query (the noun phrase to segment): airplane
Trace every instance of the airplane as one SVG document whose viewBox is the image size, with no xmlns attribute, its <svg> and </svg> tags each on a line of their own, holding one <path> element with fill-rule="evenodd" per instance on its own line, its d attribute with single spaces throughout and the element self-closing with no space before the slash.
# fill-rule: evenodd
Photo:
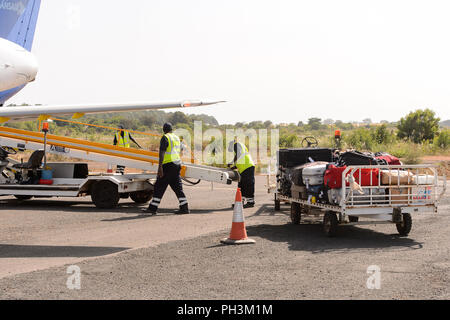
<svg viewBox="0 0 450 320">
<path fill-rule="evenodd" d="M 35 81 L 38 71 L 38 63 L 36 57 L 31 51 L 40 8 L 41 0 L 0 0 L 0 124 L 12 121 L 22 121 L 36 119 L 44 121 L 56 116 L 72 116 L 75 120 L 87 114 L 94 113 L 102 113 L 174 108 L 183 108 L 205 106 L 225 102 L 221 101 L 210 102 L 192 101 L 152 103 L 144 102 L 72 105 L 38 106 L 14 107 L 4 107 L 4 103 L 24 88 L 28 83 Z"/>
</svg>

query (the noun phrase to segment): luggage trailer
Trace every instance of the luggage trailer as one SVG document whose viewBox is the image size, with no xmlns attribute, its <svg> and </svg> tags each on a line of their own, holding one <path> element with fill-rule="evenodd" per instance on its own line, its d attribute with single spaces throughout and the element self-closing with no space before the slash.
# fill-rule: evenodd
<svg viewBox="0 0 450 320">
<path fill-rule="evenodd" d="M 280 194 L 278 184 L 276 191 L 269 187 L 269 193 L 274 193 L 275 211 L 282 209 L 280 205 L 282 201 L 290 204 L 290 215 L 292 223 L 299 224 L 304 216 L 311 215 L 319 216 L 323 214 L 323 230 L 328 237 L 336 236 L 338 226 L 347 225 L 395 224 L 400 235 L 407 236 L 412 228 L 412 213 L 431 212 L 437 213 L 439 200 L 444 196 L 446 189 L 446 176 L 439 177 L 436 166 L 428 165 L 404 165 L 400 166 L 349 166 L 342 173 L 342 181 L 346 181 L 340 189 L 336 189 L 333 196 L 335 204 L 319 203 L 314 203 L 305 199 L 306 187 L 291 187 L 291 197 Z M 360 182 L 362 169 L 378 169 L 378 184 L 373 185 L 372 176 L 370 186 L 364 186 L 360 189 L 354 185 L 354 177 L 358 177 Z M 390 173 L 388 184 L 382 184 L 381 171 L 397 174 L 397 178 L 393 178 Z M 404 171 L 409 172 L 406 182 L 398 178 Z M 367 218 L 369 221 L 359 221 L 360 218 Z"/>
<path fill-rule="evenodd" d="M 37 173 L 42 170 L 41 162 L 44 151 L 44 134 L 40 133 L 8 128 L 0 126 L 0 145 L 6 153 L 13 154 L 19 151 L 29 150 L 34 151 L 27 163 L 19 163 L 7 157 L 0 159 L 0 196 L 14 196 L 21 200 L 28 200 L 34 197 L 39 198 L 62 197 L 78 197 L 91 196 L 93 202 L 98 208 L 107 209 L 116 207 L 121 199 L 130 197 L 134 202 L 143 204 L 151 200 L 154 187 L 152 183 L 156 177 L 159 154 L 154 152 L 125 148 L 94 142 L 52 135 L 48 134 L 45 146 L 45 153 L 59 155 L 69 158 L 77 159 L 77 162 L 71 163 L 58 162 L 46 164 L 53 170 L 53 185 L 42 185 L 37 182 L 21 181 L 16 180 L 16 172 L 32 172 Z M 234 171 L 188 163 L 182 165 L 181 176 L 186 179 L 203 180 L 223 184 L 232 184 L 238 177 Z M 79 162 L 79 159 L 105 163 L 111 165 L 119 165 L 144 170 L 144 174 L 89 174 L 88 164 Z"/>
</svg>

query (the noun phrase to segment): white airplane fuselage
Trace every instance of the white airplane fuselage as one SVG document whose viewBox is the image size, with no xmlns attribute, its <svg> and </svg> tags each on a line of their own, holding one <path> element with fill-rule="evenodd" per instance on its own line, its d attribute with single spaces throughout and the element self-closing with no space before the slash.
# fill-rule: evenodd
<svg viewBox="0 0 450 320">
<path fill-rule="evenodd" d="M 4 91 L 25 85 L 35 80 L 38 70 L 38 63 L 36 58 L 33 54 L 22 47 L 12 42 L 2 38 L 0 38 L 0 92 Z"/>
</svg>

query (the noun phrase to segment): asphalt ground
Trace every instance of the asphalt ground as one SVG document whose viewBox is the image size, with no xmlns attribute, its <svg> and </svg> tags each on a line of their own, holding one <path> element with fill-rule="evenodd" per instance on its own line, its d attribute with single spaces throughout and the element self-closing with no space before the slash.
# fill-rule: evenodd
<svg viewBox="0 0 450 320">
<path fill-rule="evenodd" d="M 245 210 L 248 236 L 255 240 L 257 244 L 242 246 L 227 246 L 220 244 L 220 239 L 227 237 L 231 226 L 232 212 L 230 205 L 234 198 L 235 187 L 214 185 L 203 183 L 199 186 L 185 189 L 192 209 L 192 215 L 176 216 L 172 214 L 177 201 L 170 191 L 163 200 L 161 214 L 155 217 L 142 217 L 138 215 L 139 207 L 128 201 L 123 201 L 118 209 L 107 211 L 97 210 L 88 200 L 76 201 L 72 199 L 36 200 L 21 202 L 8 198 L 0 200 L 0 299 L 450 299 L 450 199 L 448 190 L 437 214 L 431 213 L 413 215 L 413 230 L 408 237 L 398 237 L 395 225 L 342 226 L 336 239 L 324 237 L 319 218 L 308 218 L 300 225 L 290 224 L 289 207 L 283 204 L 281 212 L 274 212 L 272 197 L 266 193 L 265 177 L 257 177 L 257 208 Z M 80 271 L 80 289 L 68 289 L 67 282 L 71 275 L 67 273 L 69 265 L 76 265 Z M 368 289 L 367 284 L 373 265 L 379 272 L 379 289 Z"/>
</svg>

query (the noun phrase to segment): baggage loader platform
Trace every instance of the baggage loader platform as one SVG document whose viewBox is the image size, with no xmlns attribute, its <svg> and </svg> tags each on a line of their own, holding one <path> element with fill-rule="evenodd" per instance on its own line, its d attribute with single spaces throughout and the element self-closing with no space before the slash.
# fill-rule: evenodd
<svg viewBox="0 0 450 320">
<path fill-rule="evenodd" d="M 11 195 L 22 200 L 26 200 L 36 197 L 78 197 L 90 195 L 95 205 L 99 208 L 113 208 L 117 206 L 120 199 L 131 197 L 136 203 L 145 203 L 151 200 L 153 189 L 152 182 L 157 176 L 153 173 L 157 171 L 159 154 L 155 152 L 126 148 L 105 144 L 47 134 L 46 139 L 46 153 L 58 155 L 73 159 L 100 162 L 116 166 L 125 166 L 131 168 L 143 170 L 143 174 L 103 174 L 89 175 L 88 164 L 79 162 L 69 163 L 50 163 L 46 164 L 54 171 L 54 178 L 51 186 L 43 185 L 36 181 L 18 181 L 15 177 L 15 172 L 31 170 L 15 167 L 19 164 L 9 158 L 1 159 L 0 164 L 0 196 Z M 36 153 L 43 153 L 44 145 L 44 134 L 4 127 L 0 127 L 0 147 L 9 147 L 11 152 L 30 150 Z M 201 180 L 223 184 L 230 184 L 239 177 L 234 171 L 190 163 L 182 163 L 181 176 L 186 179 Z"/>
<path fill-rule="evenodd" d="M 113 165 L 119 165 L 151 172 L 157 172 L 159 154 L 154 152 L 127 148 L 83 140 L 57 136 L 49 134 L 47 136 L 47 153 L 59 155 L 66 157 L 99 162 L 102 162 Z M 40 133 L 8 128 L 4 127 L 0 127 L 0 146 L 6 146 L 20 150 L 42 150 L 44 143 L 44 134 Z M 182 177 L 190 179 L 195 179 L 224 184 L 230 184 L 238 178 L 234 171 L 189 163 L 183 164 L 181 173 Z"/>
</svg>

